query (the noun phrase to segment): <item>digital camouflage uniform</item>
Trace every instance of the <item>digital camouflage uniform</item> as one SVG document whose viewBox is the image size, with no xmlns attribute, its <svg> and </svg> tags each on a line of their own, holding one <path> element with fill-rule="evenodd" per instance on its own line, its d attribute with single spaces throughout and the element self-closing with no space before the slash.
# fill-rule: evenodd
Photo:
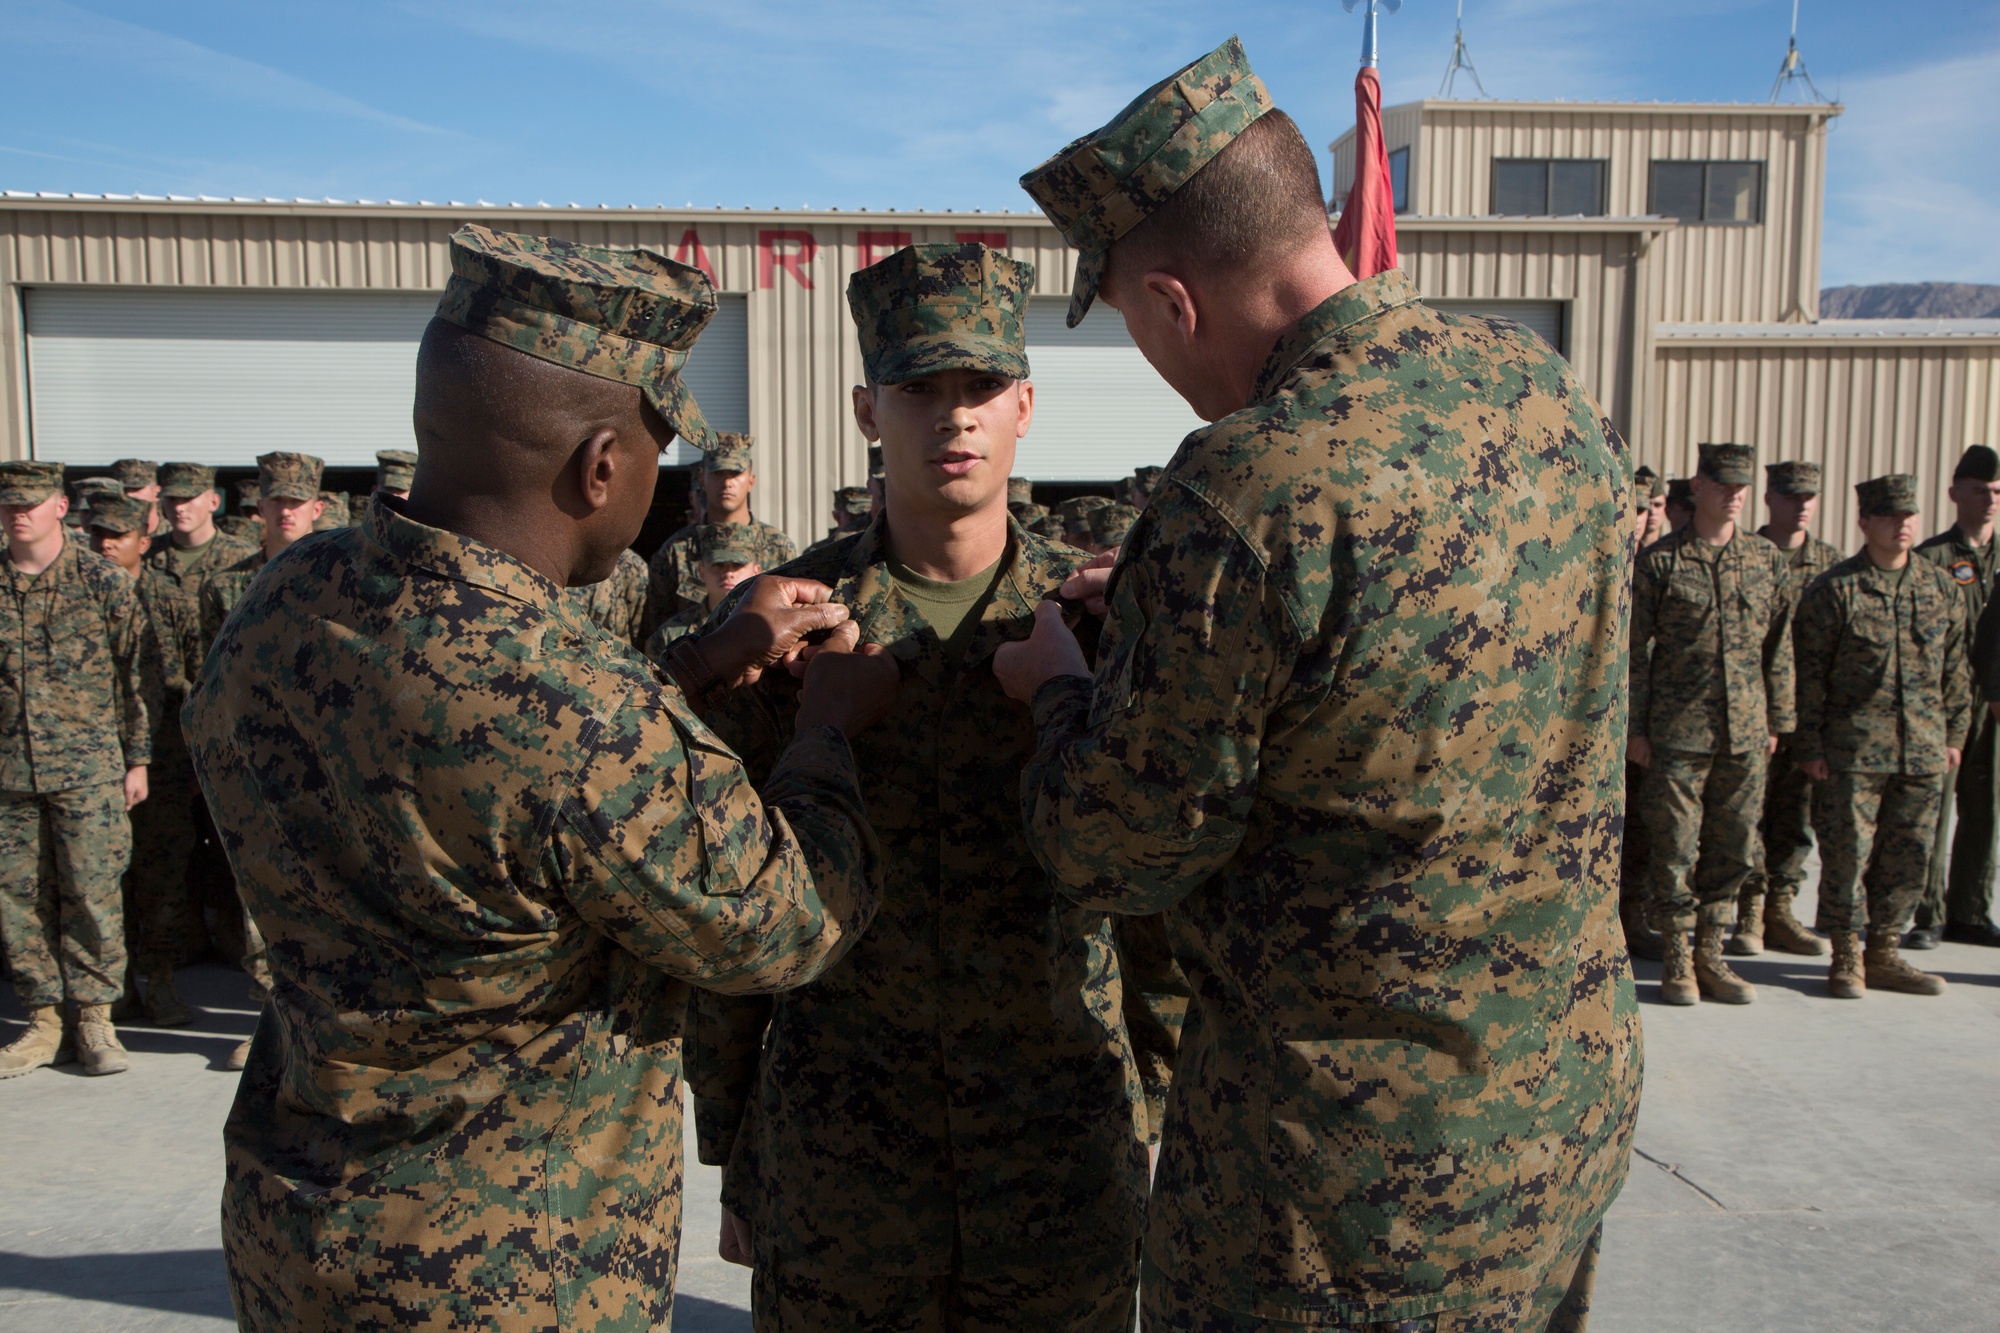
<svg viewBox="0 0 2000 1333">
<path fill-rule="evenodd" d="M 1794 898 L 1804 887 L 1808 857 L 1814 845 L 1810 822 L 1812 782 L 1797 765 L 1792 734 L 1780 733 L 1778 748 L 1770 763 L 1764 805 L 1759 824 L 1759 862 L 1756 873 L 1743 889 L 1743 897 L 1760 896 Z M 1788 602 L 1794 606 L 1817 576 L 1844 558 L 1837 548 L 1809 534 L 1799 547 L 1781 553 L 1785 560 Z"/>
<path fill-rule="evenodd" d="M 567 590 L 574 614 L 595 624 L 616 640 L 636 649 L 643 643 L 642 629 L 648 596 L 649 571 L 645 560 L 629 549 L 621 550 L 611 576 L 597 583 Z"/>
<path fill-rule="evenodd" d="M 825 537 L 809 546 L 803 554 L 811 554 L 867 527 L 872 515 L 873 501 L 867 487 L 849 486 L 835 490 L 833 513 L 838 521 Z"/>
<path fill-rule="evenodd" d="M 1996 814 L 2000 814 L 2000 790 L 1996 790 L 1996 724 L 1990 710 L 1978 705 L 1972 709 L 1962 765 L 1945 776 L 1943 807 L 1956 817 L 1939 816 L 1925 892 L 1913 919 L 1916 926 L 1938 930 L 1948 923 L 1975 924 L 1990 923 L 1995 871 Z M 1916 553 L 1942 567 L 1963 599 L 1968 643 L 1981 618 L 1994 585 L 1997 541 L 1975 548 L 1955 525 L 1917 546 Z M 1974 446 L 1961 461 L 1953 480 L 1965 477 L 1984 482 L 1999 480 L 1990 448 Z"/>
<path fill-rule="evenodd" d="M 834 728 L 811 728 L 775 766 L 760 802 L 739 762 L 650 668 L 572 618 L 562 588 L 492 547 L 406 519 L 393 499 L 372 506 L 361 526 L 299 543 L 274 559 L 213 648 L 185 713 L 197 767 L 279 979 L 225 1131 L 224 1248 L 243 1329 L 649 1330 L 669 1326 L 679 1229 L 681 1032 L 689 982 L 734 992 L 801 984 L 836 959 L 870 916 L 880 881 L 847 744 Z M 700 437 L 700 417 L 657 349 L 683 354 L 714 307 L 699 271 L 653 256 L 465 229 L 453 238 L 454 273 L 439 315 L 513 347 L 607 378 L 631 375 L 682 434 Z M 625 358 L 591 358 L 575 345 L 586 320 L 621 321 Z"/>
<path fill-rule="evenodd" d="M 1945 751 L 1962 743 L 1972 711 L 1962 596 L 1947 574 L 1929 560 L 1911 558 L 1899 583 L 1864 551 L 1824 572 L 1804 593 L 1795 618 L 1794 637 L 1799 679 L 1799 716 L 1793 751 L 1801 763 L 1825 759 L 1831 779 L 1813 786 L 1813 820 L 1822 858 L 1816 925 L 1824 932 L 1860 932 L 1868 924 L 1902 930 L 1923 892 L 1948 764 Z"/>
<path fill-rule="evenodd" d="M 1649 740 L 1653 758 L 1641 790 L 1640 813 L 1649 835 L 1650 923 L 1662 932 L 1733 922 L 1739 893 L 1758 865 L 1756 820 L 1762 811 L 1769 740 L 1794 725 L 1793 659 L 1789 639 L 1790 602 L 1785 557 L 1767 540 L 1739 529 L 1723 547 L 1701 540 L 1691 523 L 1648 547 L 1636 564 L 1631 617 L 1631 735 Z"/>
<path fill-rule="evenodd" d="M 1598 1226 L 1625 1178 L 1640 1083 L 1639 1016 L 1615 916 L 1627 633 L 1629 457 L 1563 360 L 1513 323 L 1431 311 L 1403 272 L 1390 270 L 1330 296 L 1277 340 L 1243 409 L 1184 439 L 1113 572 L 1095 682 L 1060 676 L 1034 697 L 1039 749 L 1022 783 L 1031 843 L 1064 892 L 1082 904 L 1136 914 L 1161 911 L 1192 993 L 1149 1210 L 1143 1295 L 1149 1327 L 1208 1330 L 1415 1320 L 1452 1309 L 1467 1329 L 1517 1329 L 1583 1313 Z M 1187 176 L 1268 102 L 1233 40 L 1023 181 L 1080 254 L 1071 319 L 1087 310 L 1105 246 Z"/>
<path fill-rule="evenodd" d="M 314 532 L 328 531 L 351 526 L 349 498 L 345 492 L 320 491 L 318 498 L 322 501 L 322 511 L 311 527 Z"/>
<path fill-rule="evenodd" d="M 132 973 L 152 977 L 192 960 L 201 944 L 199 909 L 189 891 L 187 869 L 197 836 L 192 814 L 193 772 L 180 725 L 180 709 L 205 651 L 196 608 L 181 587 L 143 564 L 135 585 L 141 612 L 140 680 L 151 731 L 148 798 L 130 811 L 131 863 L 124 876 L 124 908 Z M 143 501 L 127 499 L 94 508 L 89 527 L 114 532 L 142 531 L 148 511 Z"/>
<path fill-rule="evenodd" d="M 670 536 L 654 554 L 649 567 L 651 580 L 646 621 L 648 632 L 683 606 L 705 606 L 706 591 L 699 574 L 699 552 L 695 539 L 698 523 L 690 523 Z M 751 517 L 742 525 L 748 529 L 742 539 L 750 544 L 761 569 L 770 570 L 798 555 L 797 547 L 782 530 Z M 742 472 L 751 470 L 752 436 L 716 431 L 715 446 L 704 453 L 703 471 Z"/>
<path fill-rule="evenodd" d="M 868 641 L 885 645 L 901 664 L 903 685 L 892 714 L 854 742 L 858 771 L 886 864 L 883 905 L 864 940 L 814 985 L 765 1002 L 699 995 L 691 1069 L 703 1160 L 726 1165 L 723 1206 L 749 1220 L 757 1249 L 754 1314 L 766 1333 L 876 1327 L 1130 1333 L 1147 1183 L 1148 1091 L 1127 1027 L 1116 935 L 1108 915 L 1062 898 L 1030 851 L 1014 797 L 1035 742 L 1032 718 L 1000 690 L 989 668 L 996 648 L 1031 633 L 1036 606 L 1083 562 L 1081 554 L 1010 527 L 991 589 L 957 630 L 935 628 L 892 572 L 886 516 L 855 537 L 782 570 L 829 585 Z M 854 275 L 847 290 L 870 383 L 890 386 L 958 367 L 1022 380 L 1028 373 L 1022 317 L 1035 269 L 978 243 L 911 246 Z M 799 687 L 787 673 L 767 673 L 758 690 L 738 692 L 712 721 L 757 772 L 791 731 Z"/>
<path fill-rule="evenodd" d="M 1052 521 L 1057 530 L 1051 537 L 1079 549 L 1087 549 L 1090 539 L 1090 516 L 1095 510 L 1108 507 L 1115 502 L 1101 495 L 1086 495 L 1069 498 L 1056 505 L 1052 512 Z"/>
<path fill-rule="evenodd" d="M 27 1007 L 112 1004 L 123 995 L 127 962 L 121 883 L 132 845 L 122 786 L 128 769 L 151 762 L 150 725 L 142 681 L 142 612 L 131 579 L 68 534 L 57 560 L 36 576 L 6 563 L 0 603 L 0 839 L 0 931 L 16 993 Z M 33 504 L 55 493 L 62 475 L 59 463 L 0 462 L 0 504 Z"/>
<path fill-rule="evenodd" d="M 374 489 L 395 494 L 407 494 L 413 485 L 418 456 L 414 451 L 394 449 L 376 450 L 377 470 Z M 361 507 L 365 513 L 365 504 Z"/>
<path fill-rule="evenodd" d="M 1099 550 L 1110 550 L 1121 546 L 1141 511 L 1133 506 L 1121 503 L 1114 503 L 1093 509 L 1088 516 L 1088 522 L 1092 547 Z"/>
<path fill-rule="evenodd" d="M 744 538 L 751 537 L 747 524 L 703 524 L 693 526 L 693 542 L 698 557 L 697 572 L 704 563 L 719 563 L 740 567 L 755 562 L 756 547 Z M 672 644 L 700 628 L 709 619 L 710 611 L 705 584 L 703 599 L 699 604 L 681 604 L 680 609 L 653 629 L 641 647 L 647 658 L 664 667 Z"/>
<path fill-rule="evenodd" d="M 201 586 L 208 575 L 238 562 L 256 547 L 261 537 L 245 539 L 223 532 L 218 519 L 218 532 L 210 541 L 196 547 L 177 546 L 168 532 L 152 539 L 145 558 L 145 565 L 162 579 L 178 587 L 198 609 Z M 205 465 L 169 462 L 160 469 L 161 498 L 192 498 L 215 488 L 214 469 Z"/>
</svg>

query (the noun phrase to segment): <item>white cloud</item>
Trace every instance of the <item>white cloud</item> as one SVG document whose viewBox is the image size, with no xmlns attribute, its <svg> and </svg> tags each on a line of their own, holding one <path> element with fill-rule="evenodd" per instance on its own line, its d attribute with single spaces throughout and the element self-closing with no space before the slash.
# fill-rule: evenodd
<svg viewBox="0 0 2000 1333">
<path fill-rule="evenodd" d="M 1841 91 L 1847 110 L 1831 131 L 1824 279 L 1827 285 L 1891 281 L 2000 281 L 2000 263 L 1992 241 L 2000 222 L 2000 157 L 1993 148 L 2000 129 L 2000 46 L 1892 73 L 1846 80 Z"/>
</svg>

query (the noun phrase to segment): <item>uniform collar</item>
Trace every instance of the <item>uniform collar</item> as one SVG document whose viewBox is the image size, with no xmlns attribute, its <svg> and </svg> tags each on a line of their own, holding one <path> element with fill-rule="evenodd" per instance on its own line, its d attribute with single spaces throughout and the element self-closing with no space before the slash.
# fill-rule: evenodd
<svg viewBox="0 0 2000 1333">
<path fill-rule="evenodd" d="M 1416 303 L 1420 298 L 1414 285 L 1401 269 L 1392 269 L 1355 283 L 1325 299 L 1278 339 L 1257 378 L 1251 399 L 1254 404 L 1272 397 L 1286 378 L 1316 347 L 1340 337 L 1365 336 L 1367 326 L 1394 309 Z"/>
<path fill-rule="evenodd" d="M 71 579 L 79 568 L 81 552 L 88 549 L 72 534 L 65 530 L 62 547 L 56 559 L 39 574 L 27 576 L 9 561 L 7 570 L 12 586 L 19 590 L 57 587 Z"/>
<path fill-rule="evenodd" d="M 562 590 L 552 581 L 514 557 L 470 538 L 409 519 L 403 512 L 402 499 L 377 495 L 369 506 L 362 524 L 367 539 L 401 564 L 489 590 L 509 598 L 552 609 L 560 604 Z"/>
</svg>

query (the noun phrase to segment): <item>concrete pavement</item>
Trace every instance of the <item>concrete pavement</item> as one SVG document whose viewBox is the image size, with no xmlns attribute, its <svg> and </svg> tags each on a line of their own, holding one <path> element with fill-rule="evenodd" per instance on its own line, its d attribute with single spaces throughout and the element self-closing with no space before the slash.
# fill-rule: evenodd
<svg viewBox="0 0 2000 1333">
<path fill-rule="evenodd" d="M 1658 1006 L 1655 967 L 1640 965 L 1648 1073 L 1631 1179 L 1608 1220 L 1593 1328 L 1598 1333 L 1755 1333 L 1991 1329 L 2000 1319 L 2000 951 L 1950 945 L 1914 958 L 1952 983 L 1941 999 L 1879 994 L 1851 1003 L 1823 997 L 1824 961 L 1770 955 L 1738 964 L 1761 994 L 1750 1008 Z M 252 1024 L 240 976 L 214 967 L 184 971 L 183 990 L 207 1012 L 197 1029 L 126 1029 L 134 1067 L 125 1075 L 91 1080 L 66 1067 L 0 1083 L 0 1169 L 8 1183 L 0 1213 L 0 1333 L 113 1333 L 227 1329 L 231 1317 L 217 1229 L 221 1126 L 237 1081 L 217 1063 Z M 716 1259 L 716 1172 L 692 1164 L 692 1139 L 677 1327 L 683 1333 L 743 1333 L 749 1328 L 747 1272 Z M 19 1031 L 20 1010 L 9 993 L 0 1004 L 0 1042 Z"/>
</svg>

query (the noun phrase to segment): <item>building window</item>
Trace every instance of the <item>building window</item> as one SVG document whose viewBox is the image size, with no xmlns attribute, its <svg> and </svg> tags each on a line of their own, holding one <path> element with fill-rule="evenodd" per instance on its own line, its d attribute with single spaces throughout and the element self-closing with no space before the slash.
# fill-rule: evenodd
<svg viewBox="0 0 2000 1333">
<path fill-rule="evenodd" d="M 1389 173 L 1392 191 L 1393 211 L 1398 215 L 1408 210 L 1409 147 L 1394 150 L 1388 154 Z"/>
<path fill-rule="evenodd" d="M 1764 163 L 1754 161 L 1657 161 L 1652 162 L 1650 213 L 1692 223 L 1725 224 L 1754 224 L 1762 221 Z"/>
<path fill-rule="evenodd" d="M 1601 216 L 1605 213 L 1604 190 L 1606 162 L 1595 159 L 1495 159 L 1493 172 L 1492 213 L 1504 216 Z"/>
</svg>

